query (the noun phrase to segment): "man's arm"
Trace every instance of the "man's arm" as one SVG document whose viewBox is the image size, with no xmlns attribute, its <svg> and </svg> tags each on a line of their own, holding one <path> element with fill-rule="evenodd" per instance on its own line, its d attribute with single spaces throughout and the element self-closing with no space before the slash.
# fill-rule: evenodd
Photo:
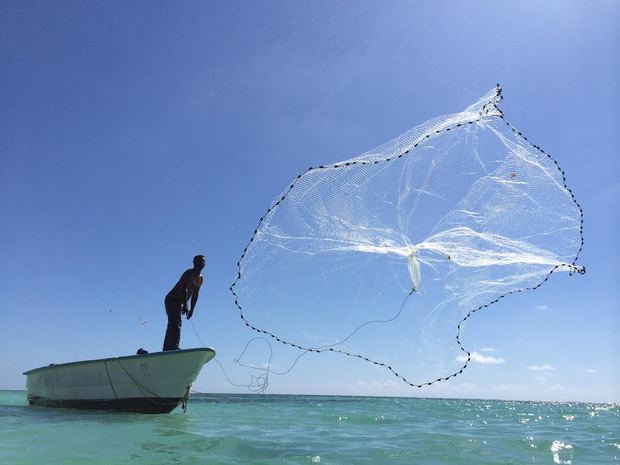
<svg viewBox="0 0 620 465">
<path fill-rule="evenodd" d="M 182 314 L 188 314 L 188 304 L 187 306 L 188 298 L 188 290 L 189 284 L 193 276 L 190 270 L 186 270 L 182 275 L 179 281 L 179 285 L 182 290 L 183 294 L 182 298 L 183 302 Z"/>
<path fill-rule="evenodd" d="M 188 291 L 189 285 L 193 277 L 191 270 L 186 270 L 182 275 L 180 279 L 181 286 L 183 290 L 184 294 L 183 302 L 187 303 L 188 299 Z"/>
<path fill-rule="evenodd" d="M 194 292 L 191 299 L 191 307 L 187 315 L 187 319 L 189 319 L 192 317 L 198 298 L 200 287 L 197 287 Z"/>
</svg>

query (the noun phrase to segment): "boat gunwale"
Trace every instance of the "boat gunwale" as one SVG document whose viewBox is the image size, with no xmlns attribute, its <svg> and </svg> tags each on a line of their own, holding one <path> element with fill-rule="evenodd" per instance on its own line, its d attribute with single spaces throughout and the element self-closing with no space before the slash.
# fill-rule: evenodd
<svg viewBox="0 0 620 465">
<path fill-rule="evenodd" d="M 211 352 L 215 355 L 215 350 L 210 347 L 204 347 L 200 348 L 196 348 L 170 351 L 165 351 L 142 354 L 112 357 L 97 359 L 69 362 L 57 364 L 48 364 L 50 365 L 35 368 L 22 373 L 27 376 L 40 371 L 62 367 L 72 366 L 91 363 L 97 363 L 111 361 L 115 361 L 141 358 L 149 358 L 194 352 Z"/>
</svg>

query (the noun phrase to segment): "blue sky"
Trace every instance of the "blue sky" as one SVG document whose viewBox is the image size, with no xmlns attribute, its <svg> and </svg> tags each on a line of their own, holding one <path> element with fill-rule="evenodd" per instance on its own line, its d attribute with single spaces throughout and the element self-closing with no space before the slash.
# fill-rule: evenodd
<svg viewBox="0 0 620 465">
<path fill-rule="evenodd" d="M 585 213 L 585 246 L 580 262 L 588 268 L 586 276 L 559 275 L 538 291 L 511 299 L 478 318 L 466 331 L 482 354 L 504 363 L 474 363 L 462 376 L 424 391 L 411 391 L 383 373 L 368 372 L 330 357 L 307 357 L 287 376 L 272 379 L 270 392 L 483 397 L 553 400 L 620 401 L 620 295 L 617 276 L 620 181 L 619 144 L 620 8 L 616 2 L 488 2 L 28 2 L 6 1 L 0 5 L 0 222 L 0 335 L 5 349 L 0 361 L 0 388 L 24 389 L 23 370 L 49 363 L 134 353 L 139 346 L 159 351 L 165 328 L 163 297 L 197 252 L 207 254 L 206 284 L 193 322 L 197 331 L 226 367 L 252 336 L 240 322 L 228 289 L 234 277 L 236 262 L 259 218 L 288 182 L 308 167 L 353 157 L 432 117 L 461 110 L 500 82 L 504 89 L 503 109 L 508 120 L 559 160 Z M 229 385 L 216 364 L 207 365 L 201 374 L 195 389 L 213 392 L 244 391 Z M 184 326 L 182 347 L 200 346 L 189 325 Z"/>
</svg>

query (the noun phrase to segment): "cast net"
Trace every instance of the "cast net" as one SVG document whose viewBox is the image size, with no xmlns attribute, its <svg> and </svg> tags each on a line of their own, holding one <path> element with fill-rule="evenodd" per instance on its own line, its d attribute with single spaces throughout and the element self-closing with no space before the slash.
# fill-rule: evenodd
<svg viewBox="0 0 620 465">
<path fill-rule="evenodd" d="M 499 86 L 464 111 L 432 119 L 385 144 L 350 160 L 307 169 L 278 196 L 258 225 L 238 264 L 238 275 L 231 288 L 243 322 L 273 346 L 265 359 L 252 355 L 252 345 L 247 346 L 238 362 L 268 373 L 286 373 L 301 355 L 331 352 L 382 369 L 414 387 L 454 378 L 470 363 L 471 351 L 465 346 L 461 335 L 472 314 L 514 293 L 537 288 L 555 272 L 584 272 L 576 263 L 582 244 L 583 215 L 556 161 L 505 121 L 498 105 L 502 93 Z"/>
</svg>

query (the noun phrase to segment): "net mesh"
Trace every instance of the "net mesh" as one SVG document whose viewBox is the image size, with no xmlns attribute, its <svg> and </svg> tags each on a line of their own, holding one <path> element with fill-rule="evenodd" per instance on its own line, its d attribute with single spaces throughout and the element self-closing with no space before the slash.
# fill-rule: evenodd
<svg viewBox="0 0 620 465">
<path fill-rule="evenodd" d="M 498 105 L 502 92 L 498 86 L 464 111 L 430 120 L 381 146 L 352 159 L 308 169 L 279 195 L 260 222 L 238 264 L 238 275 L 231 289 L 244 323 L 272 343 L 268 359 L 253 356 L 250 344 L 237 361 L 268 373 L 285 373 L 305 353 L 335 352 L 387 370 L 412 386 L 423 386 L 458 375 L 471 360 L 471 352 L 463 346 L 460 334 L 471 314 L 511 294 L 539 287 L 554 271 L 583 272 L 576 262 L 583 243 L 583 215 L 556 161 L 507 123 Z"/>
</svg>

